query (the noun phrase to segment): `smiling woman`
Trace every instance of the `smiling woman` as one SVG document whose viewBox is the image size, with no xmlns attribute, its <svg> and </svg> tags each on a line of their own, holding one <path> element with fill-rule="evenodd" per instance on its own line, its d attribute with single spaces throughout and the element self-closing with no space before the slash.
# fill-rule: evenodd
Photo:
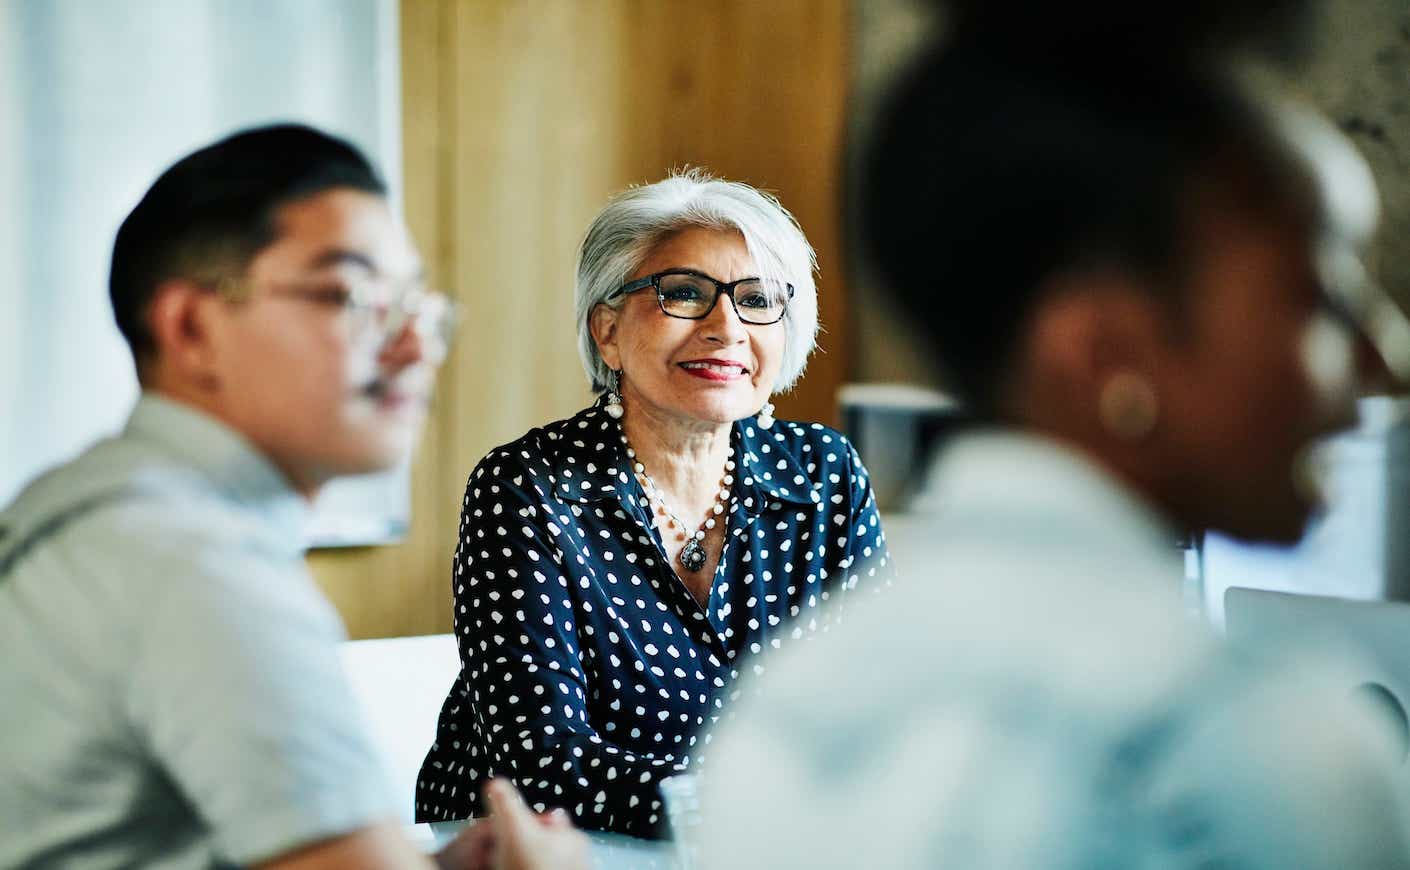
<svg viewBox="0 0 1410 870">
<path fill-rule="evenodd" d="M 602 397 L 596 405 L 491 452 L 473 472 L 466 490 L 452 582 L 462 669 L 447 699 L 418 784 L 417 817 L 426 821 L 482 815 L 479 786 L 492 775 L 512 778 L 538 810 L 561 805 L 585 826 L 650 837 L 664 832 L 658 780 L 698 764 L 704 730 L 718 718 L 742 669 L 763 670 L 753 655 L 823 630 L 838 612 L 838 600 L 889 585 L 892 569 L 865 469 L 844 436 L 821 425 L 776 421 L 768 398 L 793 384 L 803 371 L 818 328 L 813 251 L 796 223 L 776 200 L 746 185 L 719 180 L 697 171 L 626 191 L 609 203 L 587 231 L 579 261 L 576 311 L 585 370 Z"/>
</svg>

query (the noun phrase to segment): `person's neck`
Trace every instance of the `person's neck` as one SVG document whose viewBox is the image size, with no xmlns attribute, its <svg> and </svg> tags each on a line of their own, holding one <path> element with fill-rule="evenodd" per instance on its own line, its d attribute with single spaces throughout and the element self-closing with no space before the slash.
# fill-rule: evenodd
<svg viewBox="0 0 1410 870">
<path fill-rule="evenodd" d="M 199 411 L 217 420 L 243 438 L 279 471 L 291 489 L 310 503 L 314 501 L 326 479 L 315 475 L 300 473 L 300 469 L 263 443 L 255 434 L 248 431 L 229 411 L 216 392 L 198 385 L 165 378 L 149 376 L 142 381 L 142 391 Z"/>
<path fill-rule="evenodd" d="M 653 482 L 667 500 L 668 508 L 680 512 L 680 519 L 689 526 L 704 516 L 716 502 L 731 445 L 732 424 L 697 421 L 670 416 L 638 403 L 627 404 L 621 423 L 629 445 Z"/>
<path fill-rule="evenodd" d="M 1173 474 L 1152 445 L 1121 442 L 1096 424 L 1081 417 L 1056 413 L 1039 414 L 1030 408 L 1008 414 L 1004 422 L 1015 429 L 1053 441 L 1081 455 L 1102 471 L 1122 489 L 1146 505 L 1165 522 L 1177 528 L 1192 528 L 1178 493 L 1181 475 Z"/>
</svg>

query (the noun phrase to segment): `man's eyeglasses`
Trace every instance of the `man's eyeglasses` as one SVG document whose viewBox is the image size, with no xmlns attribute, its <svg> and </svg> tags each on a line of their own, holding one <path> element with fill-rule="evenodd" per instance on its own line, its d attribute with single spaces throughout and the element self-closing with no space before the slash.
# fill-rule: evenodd
<svg viewBox="0 0 1410 870">
<path fill-rule="evenodd" d="M 703 319 L 713 311 L 721 294 L 728 295 L 740 320 L 753 325 L 771 325 L 782 319 L 794 292 L 793 285 L 783 282 L 753 277 L 731 282 L 722 282 L 701 273 L 684 269 L 674 269 L 653 274 L 624 284 L 610 296 L 608 300 L 649 288 L 655 289 L 662 312 L 669 316 L 684 319 Z"/>
<path fill-rule="evenodd" d="M 337 309 L 347 322 L 349 333 L 354 339 L 375 338 L 379 346 L 401 334 L 409 326 L 423 343 L 433 344 L 430 355 L 442 356 L 453 337 L 457 313 L 456 306 L 445 294 L 427 289 L 418 283 L 395 287 L 375 280 L 339 278 L 335 280 L 273 285 L 269 291 L 272 296 L 302 300 L 321 307 Z M 238 303 L 250 300 L 250 288 L 246 281 L 235 279 L 221 279 L 214 286 L 223 298 Z"/>
</svg>

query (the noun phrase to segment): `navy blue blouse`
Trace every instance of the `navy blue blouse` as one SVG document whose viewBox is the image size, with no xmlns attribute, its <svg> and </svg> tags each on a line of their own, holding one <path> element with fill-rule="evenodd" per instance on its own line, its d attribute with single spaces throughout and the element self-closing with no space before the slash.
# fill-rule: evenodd
<svg viewBox="0 0 1410 870">
<path fill-rule="evenodd" d="M 618 425 L 599 405 L 536 430 L 486 456 L 470 475 L 451 580 L 462 669 L 441 711 L 436 739 L 419 773 L 416 819 L 434 821 L 482 815 L 479 786 L 492 775 L 511 778 L 534 808 L 563 807 L 580 826 L 641 836 L 666 833 L 657 780 L 687 770 L 708 724 L 719 718 L 741 668 L 763 669 L 753 655 L 826 629 L 847 597 L 889 585 L 893 571 L 865 469 L 845 436 L 825 426 L 777 421 L 765 430 L 753 417 L 735 424 L 732 438 L 738 463 L 724 546 L 707 603 L 702 607 L 670 568 L 644 491 L 628 469 Z"/>
</svg>

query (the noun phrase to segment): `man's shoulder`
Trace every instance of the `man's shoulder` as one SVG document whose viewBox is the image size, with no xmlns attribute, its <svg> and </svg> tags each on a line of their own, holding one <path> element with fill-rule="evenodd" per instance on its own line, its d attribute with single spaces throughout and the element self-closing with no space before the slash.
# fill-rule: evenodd
<svg viewBox="0 0 1410 870">
<path fill-rule="evenodd" d="M 0 577 L 20 566 L 35 550 L 62 544 L 69 547 L 79 545 L 126 555 L 180 535 L 189 536 L 221 524 L 210 515 L 221 513 L 194 471 L 172 463 L 140 441 L 121 437 L 103 440 L 73 460 L 48 471 L 29 483 L 0 514 Z M 168 529 L 172 534 L 153 534 Z"/>
<path fill-rule="evenodd" d="M 192 597 L 229 596 L 285 596 L 294 603 L 305 597 L 276 591 L 303 577 L 303 567 L 283 541 L 275 541 L 266 519 L 225 495 L 194 470 L 156 462 L 138 463 L 98 482 L 82 476 L 86 463 L 76 463 L 49 482 L 71 487 L 68 496 L 18 505 L 0 518 L 9 535 L 0 544 L 0 582 L 58 584 L 76 592 L 85 588 L 97 599 L 131 604 L 138 619 L 153 606 L 175 607 Z M 88 470 L 106 471 L 106 466 L 93 464 Z M 118 619 L 116 609 L 107 618 Z"/>
<path fill-rule="evenodd" d="M 116 547 L 122 552 L 159 558 L 173 553 L 191 553 L 210 548 L 238 548 L 261 530 L 259 516 L 218 490 L 194 471 L 173 467 L 152 467 L 106 488 L 91 491 L 48 514 L 40 523 L 34 544 L 40 547 L 51 541 L 61 541 L 70 546 Z"/>
</svg>

